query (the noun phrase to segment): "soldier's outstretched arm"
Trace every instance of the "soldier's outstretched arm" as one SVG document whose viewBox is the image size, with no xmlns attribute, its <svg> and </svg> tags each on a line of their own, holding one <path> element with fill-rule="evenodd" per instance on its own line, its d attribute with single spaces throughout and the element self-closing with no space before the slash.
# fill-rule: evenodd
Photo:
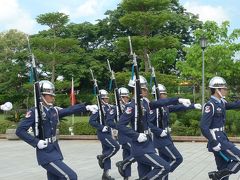
<svg viewBox="0 0 240 180">
<path fill-rule="evenodd" d="M 235 109 L 239 109 L 240 107 L 240 100 L 233 102 L 229 102 L 225 103 L 225 106 L 226 110 Z"/>
<path fill-rule="evenodd" d="M 150 109 L 153 109 L 165 106 L 171 105 L 175 105 L 179 103 L 178 99 L 180 98 L 163 98 L 165 99 L 160 99 L 153 101 L 152 101 L 149 103 Z"/>
<path fill-rule="evenodd" d="M 195 109 L 194 104 L 192 104 L 188 107 L 185 106 L 181 104 L 177 104 L 179 105 L 172 105 L 168 106 L 170 114 L 172 112 L 176 112 L 188 110 Z"/>
<path fill-rule="evenodd" d="M 87 110 L 85 104 L 76 104 L 76 105 L 68 107 L 69 108 L 58 108 L 58 110 L 59 118 L 60 118 L 71 115 L 77 113 L 86 112 Z"/>
</svg>

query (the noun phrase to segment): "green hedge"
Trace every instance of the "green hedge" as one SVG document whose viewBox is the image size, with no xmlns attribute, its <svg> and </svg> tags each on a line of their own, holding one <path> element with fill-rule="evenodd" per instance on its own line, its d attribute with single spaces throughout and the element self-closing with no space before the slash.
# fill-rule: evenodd
<svg viewBox="0 0 240 180">
<path fill-rule="evenodd" d="M 96 129 L 91 126 L 88 122 L 78 122 L 76 123 L 75 123 L 73 127 L 73 131 L 75 135 L 96 135 Z"/>
<path fill-rule="evenodd" d="M 1 120 L 0 123 L 0 134 L 5 134 L 6 133 L 6 129 L 11 128 L 11 127 L 16 128 L 15 122 L 14 124 L 13 122 L 6 120 Z"/>
</svg>

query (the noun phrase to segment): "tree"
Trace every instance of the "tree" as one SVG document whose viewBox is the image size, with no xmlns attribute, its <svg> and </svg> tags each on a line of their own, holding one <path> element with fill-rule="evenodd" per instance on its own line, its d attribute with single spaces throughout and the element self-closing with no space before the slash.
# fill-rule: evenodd
<svg viewBox="0 0 240 180">
<path fill-rule="evenodd" d="M 197 85 L 200 86 L 202 77 L 201 73 L 202 69 L 202 52 L 201 48 L 199 44 L 199 40 L 203 35 L 207 38 L 208 42 L 208 46 L 205 50 L 205 78 L 207 79 L 206 83 L 211 78 L 216 75 L 224 77 L 230 85 L 235 86 L 240 83 L 238 79 L 240 78 L 239 74 L 237 73 L 240 69 L 239 57 L 237 60 L 234 54 L 240 50 L 240 44 L 236 41 L 240 36 L 240 29 L 236 29 L 230 33 L 228 29 L 229 27 L 229 22 L 227 21 L 223 22 L 219 27 L 216 22 L 210 21 L 206 21 L 208 22 L 204 23 L 202 29 L 199 29 L 194 32 L 196 39 L 195 43 L 191 46 L 184 49 L 187 54 L 186 57 L 186 61 L 182 61 L 177 63 L 177 67 L 181 72 L 181 76 L 185 78 L 190 79 Z"/>
<path fill-rule="evenodd" d="M 11 100 L 15 102 L 14 104 L 22 103 L 24 98 L 27 96 L 28 92 L 24 89 L 24 85 L 28 80 L 28 75 L 29 69 L 27 65 L 28 63 L 28 53 L 25 47 L 26 47 L 27 42 L 25 33 L 15 30 L 8 30 L 10 31 L 0 33 L 0 87 L 1 101 L 7 101 Z"/>
<path fill-rule="evenodd" d="M 125 13 L 120 19 L 120 23 L 125 26 L 130 35 L 133 35 L 132 42 L 135 51 L 144 62 L 142 68 L 146 71 L 148 71 L 147 54 L 152 53 L 155 59 L 153 64 L 157 64 L 163 60 L 162 64 L 168 64 L 162 70 L 162 66 L 157 69 L 161 72 L 171 72 L 175 66 L 176 60 L 181 57 L 181 50 L 182 44 L 192 43 L 191 34 L 192 30 L 193 30 L 201 25 L 200 21 L 197 20 L 197 16 L 185 12 L 184 8 L 177 1 L 163 0 L 123 0 L 120 5 Z M 127 52 L 128 48 L 127 39 L 120 38 L 118 43 L 118 47 Z M 167 52 L 172 54 L 170 56 L 166 57 L 161 56 L 162 52 Z M 166 59 L 168 58 L 174 58 L 172 59 Z M 172 49 L 170 51 L 167 49 Z"/>
<path fill-rule="evenodd" d="M 57 13 L 48 13 L 39 15 L 36 19 L 37 22 L 42 25 L 46 25 L 49 26 L 50 30 L 48 34 L 47 33 L 48 38 L 52 35 L 53 40 L 51 44 L 51 47 L 48 52 L 49 53 L 49 57 L 48 60 L 50 60 L 51 70 L 51 81 L 54 82 L 56 78 L 55 74 L 56 72 L 57 57 L 56 57 L 58 53 L 56 52 L 57 50 L 57 46 L 59 39 L 56 37 L 60 37 L 65 25 L 69 22 L 69 17 L 63 13 L 55 12 Z"/>
</svg>

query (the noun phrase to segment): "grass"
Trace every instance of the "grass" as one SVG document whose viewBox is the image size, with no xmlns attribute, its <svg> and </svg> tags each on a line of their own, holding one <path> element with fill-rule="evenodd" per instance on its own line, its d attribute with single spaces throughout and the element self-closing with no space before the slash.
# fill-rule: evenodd
<svg viewBox="0 0 240 180">
<path fill-rule="evenodd" d="M 89 116 L 74 116 L 74 123 L 79 122 L 88 122 L 89 120 Z M 70 123 L 73 121 L 72 116 L 67 116 L 65 117 L 61 120 L 65 120 Z"/>
</svg>

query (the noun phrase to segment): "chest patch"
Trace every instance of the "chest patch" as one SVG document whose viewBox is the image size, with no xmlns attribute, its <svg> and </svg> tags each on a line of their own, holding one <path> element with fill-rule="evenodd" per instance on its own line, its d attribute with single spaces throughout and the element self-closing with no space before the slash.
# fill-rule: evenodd
<svg viewBox="0 0 240 180">
<path fill-rule="evenodd" d="M 132 107 L 127 107 L 125 111 L 126 114 L 131 114 L 132 112 Z"/>
<path fill-rule="evenodd" d="M 216 109 L 218 113 L 221 113 L 222 111 L 223 110 L 219 107 Z"/>
<path fill-rule="evenodd" d="M 210 111 L 210 106 L 205 106 L 205 110 L 204 111 L 205 113 L 209 113 Z"/>
</svg>

